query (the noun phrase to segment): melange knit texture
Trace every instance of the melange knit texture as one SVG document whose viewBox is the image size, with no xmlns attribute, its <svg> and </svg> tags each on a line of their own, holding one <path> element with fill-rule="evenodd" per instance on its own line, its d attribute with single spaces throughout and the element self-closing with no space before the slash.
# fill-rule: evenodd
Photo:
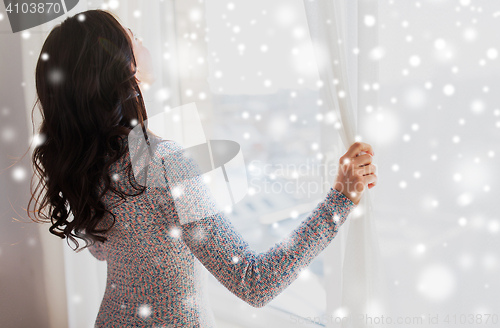
<svg viewBox="0 0 500 328">
<path fill-rule="evenodd" d="M 216 327 L 205 288 L 207 270 L 223 285 L 235 295 L 254 307 L 262 307 L 278 295 L 297 278 L 301 270 L 307 267 L 318 254 L 328 246 L 349 214 L 356 206 L 351 200 L 332 187 L 327 195 L 291 233 L 264 253 L 254 252 L 232 224 L 224 212 L 184 224 L 179 219 L 168 183 L 169 179 L 166 175 L 193 169 L 192 160 L 183 156 L 180 144 L 173 141 L 162 141 L 156 147 L 145 175 L 147 188 L 143 194 L 122 199 L 108 190 L 104 198 L 104 204 L 116 215 L 116 224 L 105 236 L 109 239 L 104 243 L 97 243 L 88 249 L 98 260 L 107 261 L 107 280 L 105 292 L 95 323 L 95 327 Z M 110 175 L 114 186 L 128 193 L 138 193 L 130 184 L 124 170 L 131 161 L 128 152 L 110 167 Z M 199 175 L 190 180 L 200 198 L 196 206 L 213 206 L 213 198 Z M 112 221 L 112 216 L 107 213 L 99 227 L 107 227 Z"/>
</svg>

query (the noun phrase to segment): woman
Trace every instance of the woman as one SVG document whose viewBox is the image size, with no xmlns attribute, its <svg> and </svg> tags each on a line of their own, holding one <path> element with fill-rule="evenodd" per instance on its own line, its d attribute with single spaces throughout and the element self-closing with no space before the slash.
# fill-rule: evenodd
<svg viewBox="0 0 500 328">
<path fill-rule="evenodd" d="M 204 267 L 235 295 L 255 307 L 263 307 L 295 280 L 300 272 L 330 243 L 349 214 L 358 204 L 364 190 L 375 186 L 377 179 L 372 161 L 373 151 L 369 144 L 356 142 L 339 161 L 339 170 L 334 186 L 303 222 L 288 236 L 264 253 L 256 254 L 242 238 L 223 212 L 190 222 L 181 224 L 167 181 L 168 174 L 183 174 L 196 168 L 191 161 L 182 155 L 182 147 L 176 142 L 157 139 L 144 125 L 147 115 L 139 84 L 155 81 L 149 52 L 127 27 L 122 26 L 108 11 L 90 10 L 69 18 L 53 29 L 44 43 L 36 69 L 36 86 L 43 117 L 39 133 L 44 141 L 34 149 L 32 161 L 39 180 L 36 190 L 46 191 L 41 201 L 31 192 L 37 206 L 33 212 L 52 224 L 48 231 L 60 237 L 71 239 L 78 246 L 77 237 L 85 240 L 90 251 L 97 259 L 107 261 L 108 274 L 105 292 L 96 321 L 96 327 L 143 327 L 147 326 L 192 327 L 215 327 L 215 322 L 206 296 Z M 148 145 L 155 144 L 152 159 L 140 176 L 135 177 L 131 169 L 129 134 L 139 123 Z M 191 181 L 200 207 L 213 205 L 211 196 L 199 176 Z M 137 177 L 143 177 L 145 185 L 137 184 Z"/>
</svg>

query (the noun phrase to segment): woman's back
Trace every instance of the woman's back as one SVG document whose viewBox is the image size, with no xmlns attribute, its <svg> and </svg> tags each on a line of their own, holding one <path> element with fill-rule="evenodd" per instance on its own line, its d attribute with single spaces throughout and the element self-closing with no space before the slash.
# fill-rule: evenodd
<svg viewBox="0 0 500 328">
<path fill-rule="evenodd" d="M 223 212 L 181 225 L 166 177 L 170 175 L 196 170 L 193 161 L 183 156 L 180 145 L 172 141 L 163 141 L 157 145 L 146 171 L 140 171 L 147 175 L 146 192 L 123 199 L 108 191 L 102 202 L 116 215 L 116 223 L 106 235 L 107 243 L 93 245 L 89 249 L 96 258 L 107 261 L 108 274 L 105 292 L 96 322 L 96 327 L 151 327 L 166 325 L 170 327 L 216 327 L 205 289 L 207 269 L 230 291 L 253 306 L 260 307 L 265 305 L 296 279 L 301 269 L 305 268 L 332 240 L 350 212 L 356 206 L 343 194 L 332 188 L 327 196 L 291 234 L 264 253 L 256 254 L 235 229 Z M 134 193 L 124 169 L 130 164 L 130 156 L 128 152 L 110 167 L 113 184 L 128 193 Z M 209 191 L 198 175 L 193 181 L 198 199 L 196 206 L 209 208 L 215 206 Z M 99 227 L 107 227 L 112 221 L 111 215 L 106 215 Z"/>
<path fill-rule="evenodd" d="M 96 323 L 96 327 L 122 327 L 169 323 L 181 326 L 197 326 L 210 327 L 215 325 L 210 312 L 203 286 L 207 272 L 179 237 L 180 229 L 176 226 L 174 203 L 169 193 L 164 196 L 165 206 L 160 206 L 157 201 L 149 201 L 154 197 L 151 188 L 147 188 L 145 192 L 137 196 L 129 197 L 124 201 L 115 194 L 108 191 L 103 200 L 108 209 L 112 203 L 112 211 L 116 217 L 115 226 L 106 234 L 108 241 L 104 244 L 97 244 L 89 248 L 93 255 L 100 260 L 106 260 L 108 276 L 105 292 Z M 110 167 L 110 175 L 115 186 L 128 193 L 134 192 L 125 173 L 125 169 L 130 163 L 129 151 Z M 112 216 L 107 214 L 102 224 L 107 225 L 112 222 Z M 149 180 L 157 171 L 151 169 L 155 163 L 150 163 Z"/>
</svg>

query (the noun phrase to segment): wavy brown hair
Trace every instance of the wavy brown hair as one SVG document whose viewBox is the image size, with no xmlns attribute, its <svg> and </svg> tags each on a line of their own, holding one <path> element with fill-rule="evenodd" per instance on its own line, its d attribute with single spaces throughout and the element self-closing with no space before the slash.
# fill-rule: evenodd
<svg viewBox="0 0 500 328">
<path fill-rule="evenodd" d="M 43 121 L 39 129 L 40 139 L 33 152 L 31 161 L 34 169 L 30 187 L 31 195 L 27 208 L 28 216 L 35 222 L 51 222 L 49 231 L 63 239 L 71 239 L 79 247 L 78 238 L 85 240 L 86 244 L 80 251 L 98 241 L 105 242 L 107 238 L 99 234 L 108 232 L 116 222 L 115 215 L 105 207 L 101 199 L 109 189 L 124 198 L 131 195 L 112 187 L 108 170 L 112 163 L 125 154 L 127 146 L 123 142 L 135 125 L 141 124 L 144 135 L 148 141 L 145 125 L 147 115 L 143 98 L 135 75 L 137 69 L 132 40 L 112 13 L 100 9 L 85 11 L 68 18 L 51 30 L 42 47 L 35 71 L 37 98 L 34 108 L 38 103 Z M 113 223 L 105 229 L 96 229 L 107 211 L 113 216 Z M 101 178 L 105 187 L 98 196 L 96 188 Z M 127 169 L 129 182 L 133 184 L 130 164 Z M 30 215 L 30 206 L 34 201 L 34 220 Z M 38 182 L 34 191 L 32 182 L 37 174 Z M 144 192 L 146 186 L 140 186 L 137 190 Z M 70 213 L 74 218 L 69 221 Z"/>
</svg>

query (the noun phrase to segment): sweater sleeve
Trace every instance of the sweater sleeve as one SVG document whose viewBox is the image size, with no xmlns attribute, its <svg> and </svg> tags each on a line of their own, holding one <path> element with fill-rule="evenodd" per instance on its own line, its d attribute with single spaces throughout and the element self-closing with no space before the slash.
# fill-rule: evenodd
<svg viewBox="0 0 500 328">
<path fill-rule="evenodd" d="M 193 220 L 186 220 L 181 224 L 176 216 L 182 239 L 194 255 L 221 284 L 242 300 L 255 307 L 262 307 L 278 295 L 297 278 L 302 269 L 308 266 L 319 253 L 325 249 L 336 235 L 340 227 L 345 221 L 348 215 L 356 206 L 350 199 L 332 187 L 326 196 L 292 232 L 265 252 L 257 254 L 242 237 L 223 211 Z M 162 170 L 165 175 L 167 184 L 172 175 L 186 175 L 185 169 L 199 172 L 192 160 L 180 155 L 182 148 L 178 143 L 169 142 L 170 156 L 173 152 L 178 155 L 163 157 L 161 168 L 153 166 L 153 170 Z M 197 208 L 206 204 L 210 208 L 215 208 L 209 189 L 204 183 L 199 175 L 190 174 L 190 188 L 195 188 L 197 199 L 195 203 Z M 165 190 L 156 197 L 170 197 L 170 190 Z"/>
</svg>

